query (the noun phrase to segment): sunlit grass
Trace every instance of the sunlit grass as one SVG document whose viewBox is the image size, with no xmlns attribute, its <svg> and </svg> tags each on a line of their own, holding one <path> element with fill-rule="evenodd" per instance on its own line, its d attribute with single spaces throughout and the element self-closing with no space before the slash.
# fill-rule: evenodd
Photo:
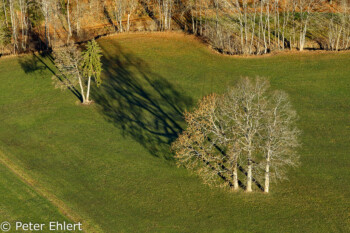
<svg viewBox="0 0 350 233">
<path fill-rule="evenodd" d="M 89 107 L 80 106 L 73 94 L 54 89 L 51 78 L 53 74 L 36 58 L 30 56 L 0 60 L 0 145 L 3 152 L 10 160 L 19 161 L 24 171 L 49 191 L 63 201 L 73 210 L 106 232 L 332 232 L 349 231 L 350 183 L 349 161 L 350 141 L 350 53 L 309 53 L 252 58 L 227 57 L 216 54 L 190 37 L 178 35 L 174 37 L 155 35 L 127 35 L 100 39 L 100 43 L 104 51 L 104 86 L 93 89 L 94 105 Z M 289 180 L 271 186 L 271 194 L 266 195 L 256 192 L 248 195 L 244 193 L 229 193 L 202 185 L 201 180 L 184 169 L 176 167 L 168 148 L 169 143 L 184 126 L 181 117 L 181 111 L 191 108 L 199 98 L 212 92 L 222 92 L 237 81 L 240 76 L 264 76 L 270 79 L 272 88 L 282 89 L 290 94 L 292 101 L 300 116 L 299 127 L 303 130 L 301 156 L 301 166 L 289 173 Z M 39 207 L 40 197 L 33 201 L 35 208 L 23 206 L 13 198 L 0 201 L 1 213 L 9 213 L 9 218 L 20 218 L 36 214 L 35 219 L 47 220 L 43 207 Z M 0 186 L 0 193 L 5 194 L 7 190 L 6 183 L 8 179 L 14 179 L 13 193 L 28 188 L 24 185 L 6 170 L 1 176 L 4 185 Z M 51 66 L 49 59 L 44 58 L 45 63 Z"/>
</svg>

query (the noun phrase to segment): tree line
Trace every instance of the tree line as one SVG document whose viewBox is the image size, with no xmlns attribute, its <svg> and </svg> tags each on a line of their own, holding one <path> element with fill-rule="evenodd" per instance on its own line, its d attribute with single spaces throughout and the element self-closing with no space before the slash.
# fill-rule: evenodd
<svg viewBox="0 0 350 233">
<path fill-rule="evenodd" d="M 350 5 L 348 0 L 226 0 L 86 0 L 0 0 L 0 51 L 7 51 L 13 53 L 27 51 L 33 41 L 40 41 L 40 48 L 47 48 L 69 43 L 70 40 L 81 40 L 89 30 L 82 30 L 85 26 L 102 24 L 111 27 L 106 31 L 125 32 L 132 30 L 152 30 L 161 31 L 177 29 L 181 29 L 204 38 L 216 49 L 224 53 L 233 54 L 264 54 L 275 50 L 296 49 L 303 51 L 305 47 L 310 47 L 335 51 L 349 49 L 350 45 Z M 133 20 L 140 19 L 140 24 L 144 23 L 146 26 L 139 28 Z"/>
<path fill-rule="evenodd" d="M 213 45 L 217 49 L 223 52 L 231 54 L 264 54 L 274 50 L 297 49 L 301 51 L 304 50 L 305 46 L 329 50 L 340 50 L 349 49 L 350 35 L 350 6 L 348 0 L 331 1 L 321 0 L 216 0 L 212 1 L 200 0 L 194 0 L 191 9 L 191 14 L 193 18 L 193 29 L 194 33 L 206 37 Z"/>
<path fill-rule="evenodd" d="M 87 26 L 102 24 L 111 20 L 115 25 L 115 30 L 122 32 L 129 30 L 129 22 L 124 28 L 121 22 L 126 13 L 128 21 L 132 13 L 134 13 L 137 0 L 108 0 L 103 1 L 95 0 L 0 0 L 0 48 L 3 54 L 6 48 L 11 53 L 19 53 L 27 50 L 35 44 L 35 49 L 46 49 L 64 44 L 69 44 L 71 39 L 76 41 L 83 37 L 82 25 Z M 96 36 L 99 34 L 93 34 L 89 36 Z"/>
</svg>

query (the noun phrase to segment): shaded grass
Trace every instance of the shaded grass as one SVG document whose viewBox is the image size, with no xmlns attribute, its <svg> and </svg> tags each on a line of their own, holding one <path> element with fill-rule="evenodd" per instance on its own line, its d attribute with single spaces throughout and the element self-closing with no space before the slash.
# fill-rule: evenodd
<svg viewBox="0 0 350 233">
<path fill-rule="evenodd" d="M 53 89 L 51 82 L 52 73 L 33 57 L 0 60 L 0 121 L 0 144 L 4 153 L 15 157 L 27 173 L 63 201 L 72 209 L 106 232 L 324 232 L 344 232 L 349 230 L 350 164 L 349 160 L 350 112 L 350 53 L 320 54 L 316 53 L 258 58 L 230 58 L 214 54 L 193 39 L 180 36 L 171 37 L 155 35 L 128 35 L 99 40 L 104 52 L 104 85 L 99 89 L 92 90 L 96 105 L 89 107 L 77 105 L 75 96 L 70 93 Z M 302 167 L 289 172 L 290 180 L 273 186 L 270 196 L 259 193 L 248 195 L 241 192 L 235 194 L 207 187 L 197 178 L 184 169 L 176 167 L 167 146 L 184 127 L 180 112 L 192 107 L 201 96 L 214 92 L 223 92 L 228 85 L 233 85 L 240 76 L 257 76 L 268 76 L 273 88 L 283 89 L 291 95 L 292 101 L 300 116 L 299 126 L 303 130 L 301 156 Z M 17 204 L 11 203 L 4 212 Z M 51 63 L 44 57 L 46 65 Z M 28 215 L 33 214 L 29 207 Z"/>
</svg>

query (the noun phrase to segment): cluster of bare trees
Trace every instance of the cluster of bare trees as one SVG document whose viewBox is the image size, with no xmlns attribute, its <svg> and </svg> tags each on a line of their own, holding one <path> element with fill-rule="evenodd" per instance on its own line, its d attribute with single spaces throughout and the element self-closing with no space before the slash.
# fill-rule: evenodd
<svg viewBox="0 0 350 233">
<path fill-rule="evenodd" d="M 152 19 L 156 21 L 158 29 L 158 30 L 162 31 L 166 30 L 170 30 L 172 26 L 172 20 L 174 12 L 176 12 L 179 5 L 182 1 L 180 0 L 139 0 L 139 6 L 145 11 L 143 12 L 152 18 Z"/>
<path fill-rule="evenodd" d="M 116 21 L 118 26 L 117 27 L 119 32 L 123 32 L 124 31 L 128 32 L 130 29 L 130 19 L 132 15 L 135 11 L 138 5 L 138 1 L 136 0 L 114 0 L 113 3 L 113 10 L 115 18 L 115 22 Z M 125 17 L 126 14 L 127 20 L 126 28 L 123 28 L 123 21 Z"/>
<path fill-rule="evenodd" d="M 174 0 L 157 0 L 159 11 L 160 27 L 162 30 L 166 30 L 171 29 L 172 13 L 173 12 Z"/>
<path fill-rule="evenodd" d="M 245 188 L 247 192 L 251 192 L 253 182 L 266 192 L 269 192 L 270 180 L 286 179 L 286 169 L 297 165 L 299 159 L 295 149 L 299 146 L 298 139 L 299 131 L 296 127 L 297 114 L 292 108 L 287 93 L 280 91 L 270 92 L 268 80 L 260 78 L 253 80 L 243 77 L 236 87 L 229 89 L 227 93 L 220 95 L 213 94 L 203 98 L 199 103 L 198 107 L 191 112 L 185 112 L 187 128 L 173 144 L 173 148 L 176 152 L 176 157 L 179 165 L 184 166 L 199 175 L 207 184 L 228 187 L 234 190 L 238 190 L 240 186 Z M 264 188 L 259 184 L 262 180 L 266 181 Z"/>
<path fill-rule="evenodd" d="M 30 36 L 34 33 L 43 35 L 44 39 L 41 44 L 47 47 L 51 45 L 51 39 L 53 28 L 58 26 L 61 3 L 60 1 L 48 0 L 2 0 L 0 3 L 1 8 L 0 15 L 1 22 L 0 23 L 0 31 L 7 31 L 7 36 L 10 32 L 10 40 L 2 41 L 0 40 L 0 46 L 4 47 L 9 44 L 12 46 L 12 53 L 15 53 L 27 50 L 29 45 L 28 42 Z"/>
</svg>

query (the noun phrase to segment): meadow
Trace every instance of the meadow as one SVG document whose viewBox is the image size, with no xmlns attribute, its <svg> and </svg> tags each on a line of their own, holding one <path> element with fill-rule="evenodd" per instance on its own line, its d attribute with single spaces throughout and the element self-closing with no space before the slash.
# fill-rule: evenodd
<svg viewBox="0 0 350 233">
<path fill-rule="evenodd" d="M 33 54 L 12 58 L 0 58 L 0 197 L 0 222 L 18 220 L 40 222 L 51 220 L 82 221 L 85 232 L 345 232 L 350 231 L 350 54 L 346 52 L 334 53 L 310 52 L 256 57 L 230 57 L 217 54 L 192 37 L 179 34 L 172 35 L 157 33 L 121 35 L 103 38 L 98 41 L 103 49 L 103 85 L 92 90 L 93 106 L 82 106 L 72 92 L 55 89 L 53 83 L 55 69 L 49 56 Z M 204 185 L 200 179 L 185 169 L 176 167 L 169 145 L 185 127 L 182 116 L 183 111 L 191 109 L 201 97 L 214 92 L 221 93 L 243 76 L 263 76 L 270 80 L 272 88 L 286 91 L 299 115 L 299 127 L 303 132 L 301 138 L 302 146 L 299 152 L 301 159 L 301 166 L 288 172 L 289 180 L 272 185 L 270 194 L 264 194 L 255 187 L 254 193 L 249 194 L 242 192 L 234 193 Z"/>
</svg>

